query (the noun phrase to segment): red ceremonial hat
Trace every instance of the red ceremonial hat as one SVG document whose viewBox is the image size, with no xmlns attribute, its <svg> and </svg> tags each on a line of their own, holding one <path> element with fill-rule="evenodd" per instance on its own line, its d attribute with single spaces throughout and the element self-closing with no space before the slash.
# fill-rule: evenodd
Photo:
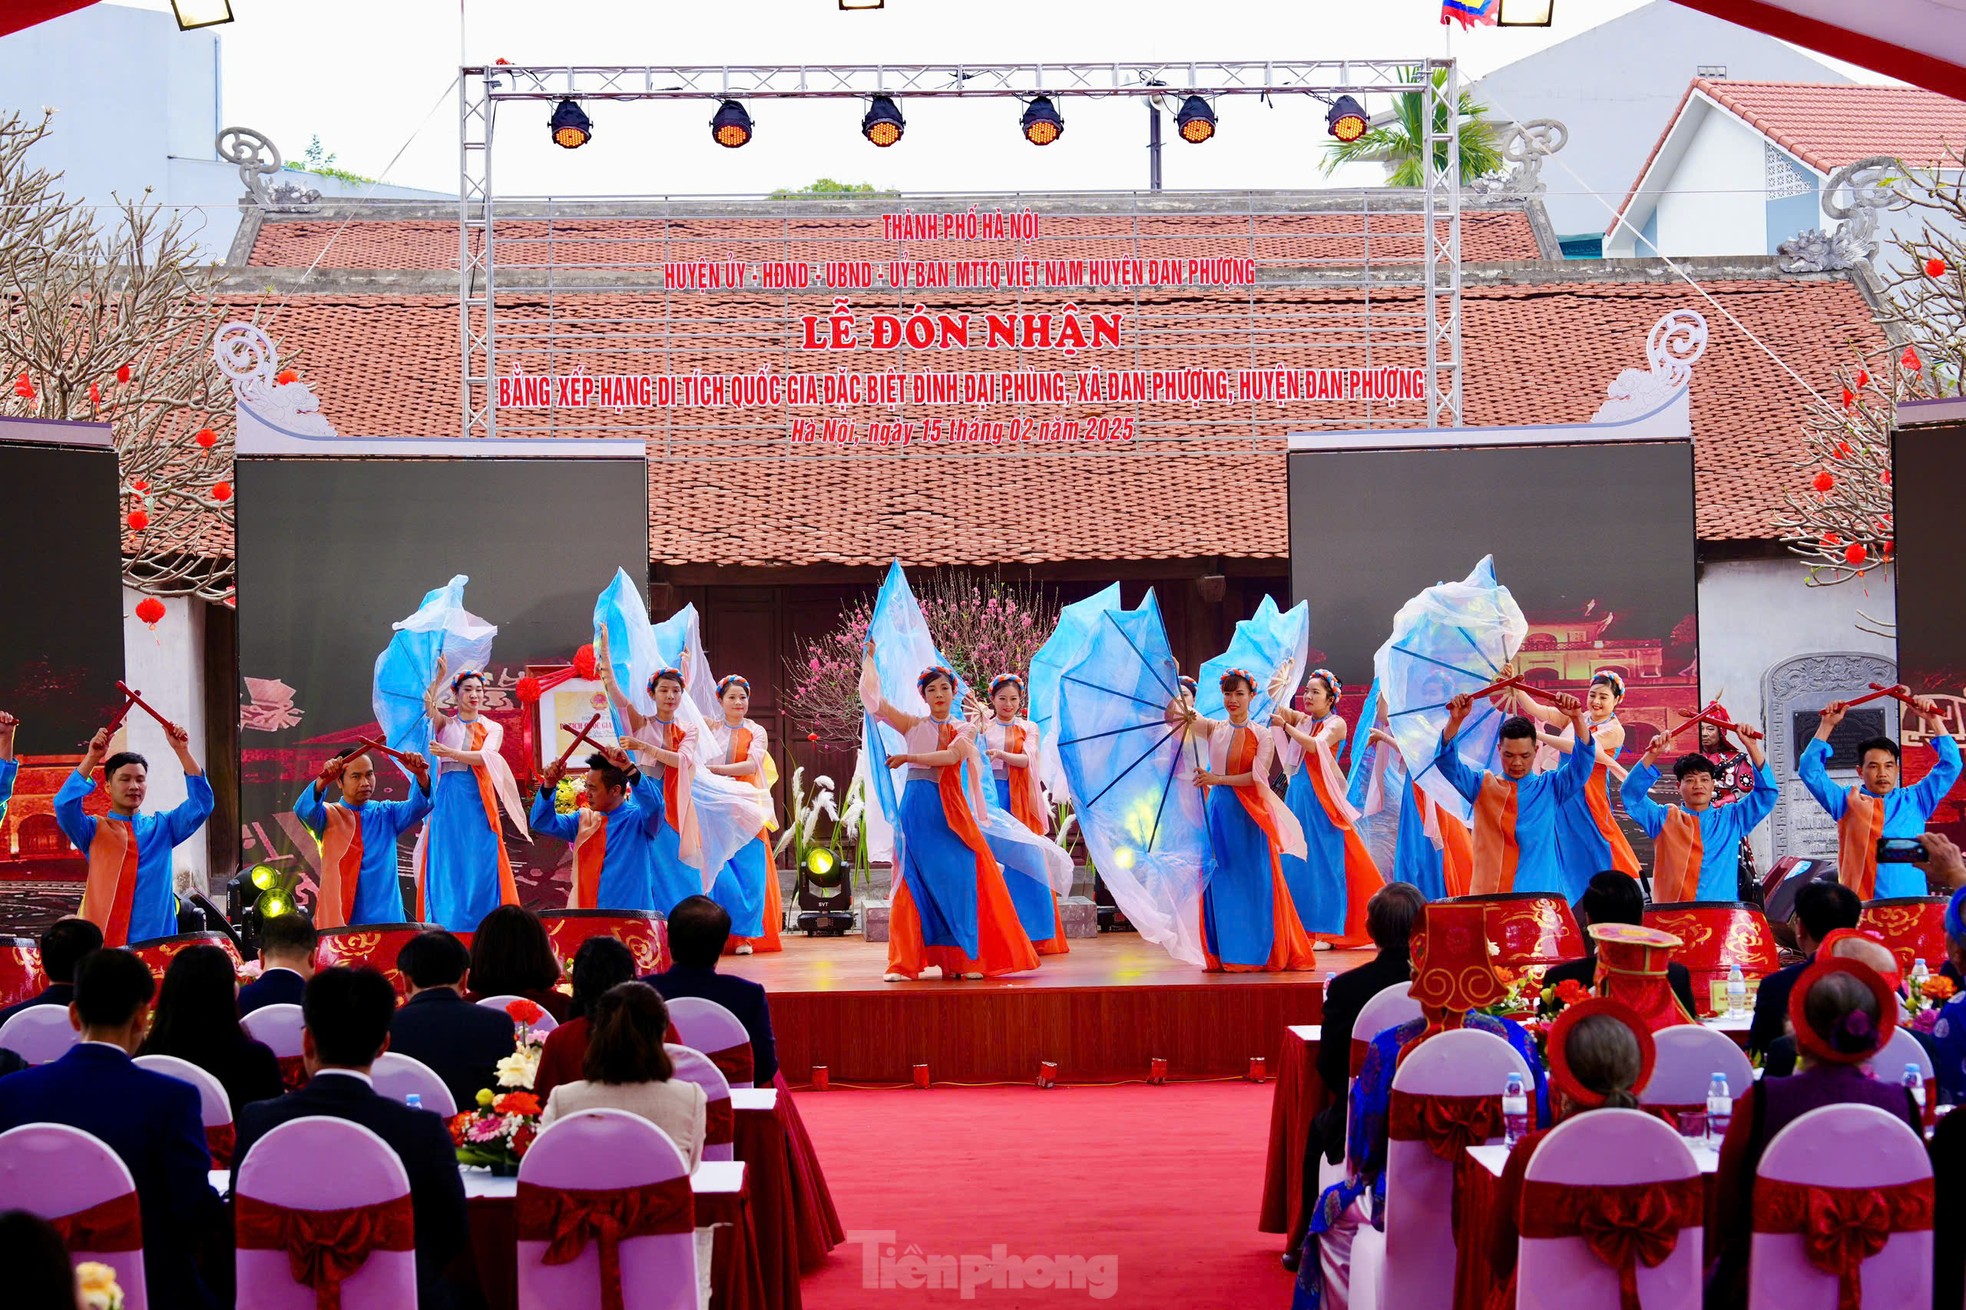
<svg viewBox="0 0 1966 1310">
<path fill-rule="evenodd" d="M 1798 977 L 1790 993 L 1789 1016 L 1799 1050 L 1812 1058 L 1836 1064 L 1859 1064 L 1869 1059 L 1885 1046 L 1897 1024 L 1898 1010 L 1896 996 L 1877 971 L 1854 959 L 1826 956 L 1820 952 Z M 1807 997 L 1814 984 L 1833 973 L 1849 973 L 1871 990 L 1878 1007 L 1878 1019 L 1874 1023 L 1859 1011 L 1846 1015 L 1828 1037 L 1816 1032 L 1805 1017 Z"/>
<path fill-rule="evenodd" d="M 1428 902 L 1421 927 L 1412 936 L 1410 946 L 1412 966 L 1410 995 L 1420 1004 L 1428 1020 L 1426 1030 L 1401 1050 L 1401 1058 L 1421 1041 L 1440 1032 L 1461 1026 L 1467 1011 L 1500 1000 L 1508 990 L 1494 970 L 1487 930 L 1488 901 L 1478 898 L 1455 898 Z"/>
<path fill-rule="evenodd" d="M 1639 1016 L 1649 1031 L 1696 1022 L 1679 1003 L 1670 986 L 1668 968 L 1674 950 L 1683 945 L 1682 938 L 1659 929 L 1630 923 L 1591 924 L 1588 933 L 1597 944 L 1597 982 L 1599 995 L 1622 1002 Z"/>
<path fill-rule="evenodd" d="M 1545 1051 L 1551 1086 L 1580 1107 L 1596 1108 L 1604 1104 L 1606 1093 L 1587 1087 L 1578 1081 L 1570 1067 L 1566 1044 L 1570 1031 L 1579 1021 L 1592 1015 L 1606 1015 L 1624 1024 L 1632 1033 L 1638 1045 L 1640 1058 L 1639 1072 L 1631 1090 L 1635 1092 L 1645 1086 L 1653 1071 L 1656 1059 L 1656 1045 L 1644 1017 L 1631 1007 L 1615 999 L 1597 997 L 1568 1006 L 1556 1019 L 1548 1032 Z"/>
</svg>

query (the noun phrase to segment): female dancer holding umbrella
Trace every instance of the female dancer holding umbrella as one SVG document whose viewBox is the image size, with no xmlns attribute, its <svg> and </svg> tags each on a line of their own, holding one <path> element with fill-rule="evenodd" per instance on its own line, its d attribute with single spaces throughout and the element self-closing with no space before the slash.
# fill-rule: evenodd
<svg viewBox="0 0 1966 1310">
<path fill-rule="evenodd" d="M 500 753 L 503 727 L 482 715 L 486 692 L 484 672 L 467 668 L 450 677 L 447 657 L 439 656 L 434 677 L 425 695 L 425 707 L 431 726 L 430 754 L 437 760 L 430 816 L 417 850 L 419 918 L 458 933 L 471 933 L 492 909 L 519 901 L 499 815 L 500 803 L 523 834 L 527 831 L 526 811 L 519 800 L 515 778 Z M 438 695 L 447 685 L 453 700 L 453 713 L 445 713 Z"/>
</svg>

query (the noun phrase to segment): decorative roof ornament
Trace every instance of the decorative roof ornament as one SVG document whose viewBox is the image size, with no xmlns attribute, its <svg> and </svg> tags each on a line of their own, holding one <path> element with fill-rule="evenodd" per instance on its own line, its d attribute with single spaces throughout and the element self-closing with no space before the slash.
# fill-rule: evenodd
<svg viewBox="0 0 1966 1310">
<path fill-rule="evenodd" d="M 213 351 L 218 368 L 231 380 L 233 393 L 240 410 L 292 435 L 336 437 L 336 430 L 320 411 L 320 402 L 310 388 L 291 373 L 279 371 L 277 350 L 267 335 L 253 323 L 235 321 L 223 325 L 215 335 Z"/>
<path fill-rule="evenodd" d="M 1704 355 L 1710 330 L 1704 316 L 1693 309 L 1677 309 L 1658 319 L 1648 335 L 1645 349 L 1650 369 L 1627 368 L 1606 389 L 1607 399 L 1592 416 L 1591 423 L 1605 423 L 1629 420 L 1655 412 L 1676 397 L 1684 408 L 1692 374 L 1692 365 Z"/>
<path fill-rule="evenodd" d="M 310 213 L 319 208 L 320 192 L 291 181 L 270 184 L 268 179 L 280 177 L 284 170 L 284 161 L 278 148 L 263 133 L 244 127 L 227 127 L 219 133 L 214 143 L 221 158 L 236 165 L 247 193 L 240 199 L 275 213 Z"/>
<path fill-rule="evenodd" d="M 1514 166 L 1508 173 L 1476 179 L 1469 188 L 1479 194 L 1503 197 L 1527 197 L 1544 194 L 1547 188 L 1540 175 L 1543 160 L 1564 148 L 1568 141 L 1568 127 L 1559 120 L 1539 119 L 1511 125 L 1501 147 L 1502 158 Z"/>
<path fill-rule="evenodd" d="M 1906 175 L 1902 162 L 1890 156 L 1872 156 L 1850 163 L 1831 174 L 1823 188 L 1822 208 L 1829 217 L 1840 221 L 1833 232 L 1811 228 L 1778 245 L 1777 252 L 1780 270 L 1794 274 L 1838 271 L 1856 268 L 1868 269 L 1879 248 L 1877 232 L 1879 212 L 1905 208 L 1912 202 L 1896 188 Z"/>
</svg>

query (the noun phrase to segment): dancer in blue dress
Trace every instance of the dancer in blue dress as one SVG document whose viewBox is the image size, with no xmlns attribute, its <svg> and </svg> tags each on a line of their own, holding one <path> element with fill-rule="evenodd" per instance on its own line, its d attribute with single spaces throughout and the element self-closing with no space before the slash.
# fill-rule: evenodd
<svg viewBox="0 0 1966 1310">
<path fill-rule="evenodd" d="M 500 810 L 527 836 L 527 812 L 520 800 L 516 782 L 501 753 L 503 727 L 482 714 L 486 696 L 485 673 L 471 668 L 449 676 L 447 660 L 440 656 L 424 705 L 432 728 L 430 753 L 438 762 L 430 816 L 417 845 L 418 917 L 455 933 L 471 933 L 488 913 L 502 904 L 518 904 L 515 880 L 505 845 Z M 439 691 L 447 686 L 453 699 L 452 712 L 446 713 L 439 700 Z"/>
<path fill-rule="evenodd" d="M 1348 732 L 1346 721 L 1335 713 L 1343 685 L 1332 671 L 1319 667 L 1307 675 L 1301 695 L 1303 710 L 1278 707 L 1272 719 L 1277 753 L 1288 779 L 1286 802 L 1303 830 L 1307 856 L 1282 855 L 1282 868 L 1301 920 L 1320 948 L 1365 942 L 1365 906 L 1384 880 L 1354 826 L 1360 814 L 1351 806 L 1337 762 Z"/>
<path fill-rule="evenodd" d="M 781 950 L 782 897 L 767 832 L 764 828 L 724 864 L 708 894 L 727 910 L 732 920 L 730 953 L 740 955 Z M 770 807 L 766 729 L 748 718 L 751 690 L 748 680 L 734 673 L 717 680 L 720 716 L 708 724 L 713 757 L 702 766 L 707 772 L 737 779 L 758 789 L 763 807 Z"/>
</svg>

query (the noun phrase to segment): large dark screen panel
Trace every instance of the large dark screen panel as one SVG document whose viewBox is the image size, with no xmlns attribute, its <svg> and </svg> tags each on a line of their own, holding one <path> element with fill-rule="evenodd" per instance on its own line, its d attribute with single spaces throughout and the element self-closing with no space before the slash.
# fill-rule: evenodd
<svg viewBox="0 0 1966 1310">
<path fill-rule="evenodd" d="M 1966 483 L 1966 424 L 1906 427 L 1897 434 L 1894 455 L 1896 608 L 1900 679 L 1918 693 L 1938 699 L 1954 736 L 1966 735 L 1966 605 L 1962 605 L 1962 578 L 1966 578 L 1966 548 L 1962 548 L 1958 502 L 1959 488 Z M 1935 758 L 1922 734 L 1905 731 L 1904 775 L 1907 782 L 1923 776 Z M 1934 823 L 1958 839 L 1966 838 L 1966 807 L 1958 787 L 1934 815 Z"/>
<path fill-rule="evenodd" d="M 396 622 L 413 611 L 425 593 L 458 573 L 467 574 L 466 607 L 499 627 L 493 654 L 493 715 L 506 726 L 506 755 L 522 778 L 527 775 L 512 686 L 529 662 L 562 662 L 591 636 L 594 599 L 619 566 L 643 580 L 648 550 L 646 465 L 638 459 L 403 460 L 366 457 L 334 460 L 243 459 L 239 462 L 238 581 L 242 714 L 242 802 L 247 860 L 271 858 L 311 873 L 318 853 L 291 814 L 292 800 L 329 754 L 375 722 L 370 704 L 373 667 Z M 525 900 L 543 904 L 560 847 L 531 848 L 512 833 L 507 841 Z M 381 771 L 387 798 L 402 798 L 408 783 L 392 769 Z"/>
</svg>

